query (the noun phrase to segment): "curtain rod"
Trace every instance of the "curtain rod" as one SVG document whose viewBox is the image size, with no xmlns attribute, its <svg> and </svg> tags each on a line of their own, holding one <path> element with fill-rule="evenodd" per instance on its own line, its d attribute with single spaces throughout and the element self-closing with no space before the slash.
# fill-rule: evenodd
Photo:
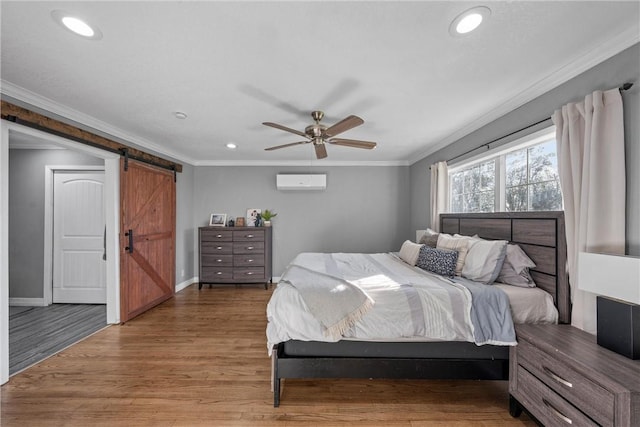
<svg viewBox="0 0 640 427">
<path fill-rule="evenodd" d="M 447 159 L 447 163 L 457 159 L 466 155 L 481 148 L 486 147 L 489 149 L 491 144 L 523 131 L 543 123 L 547 121 L 551 120 L 551 116 L 547 118 L 543 119 L 512 132 L 478 146 L 454 157 L 448 160 Z M 630 89 L 633 85 L 633 83 L 627 82 L 620 86 L 619 89 L 622 92 Z"/>
</svg>

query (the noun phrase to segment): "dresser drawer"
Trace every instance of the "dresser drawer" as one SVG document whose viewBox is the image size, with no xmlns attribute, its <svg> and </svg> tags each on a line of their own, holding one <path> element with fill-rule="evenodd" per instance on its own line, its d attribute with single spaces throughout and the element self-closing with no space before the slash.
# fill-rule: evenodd
<svg viewBox="0 0 640 427">
<path fill-rule="evenodd" d="M 615 418 L 615 399 L 613 394 L 560 360 L 547 354 L 525 340 L 521 340 L 518 344 L 518 364 L 524 367 L 551 388 L 570 402 L 579 407 L 588 415 L 602 425 L 609 425 Z"/>
<path fill-rule="evenodd" d="M 233 231 L 229 230 L 201 230 L 201 242 L 216 241 L 233 241 Z"/>
<path fill-rule="evenodd" d="M 265 261 L 263 253 L 256 253 L 258 254 L 238 255 L 233 256 L 233 265 L 237 267 L 263 266 Z"/>
<path fill-rule="evenodd" d="M 234 260 L 233 255 L 209 254 L 203 254 L 201 257 L 201 261 L 203 265 L 217 267 L 229 267 L 233 266 Z"/>
<path fill-rule="evenodd" d="M 531 413 L 535 417 L 546 427 L 561 426 L 576 426 L 585 427 L 599 425 L 579 410 L 561 396 L 550 389 L 533 375 L 520 365 L 517 365 L 517 380 L 518 388 L 516 397 Z"/>
<path fill-rule="evenodd" d="M 233 254 L 234 244 L 231 242 L 219 242 L 203 241 L 201 244 L 201 255 L 224 254 Z"/>
<path fill-rule="evenodd" d="M 255 230 L 249 230 L 233 231 L 233 240 L 237 242 L 240 241 L 264 241 L 265 237 L 264 230 L 257 229 Z"/>
<path fill-rule="evenodd" d="M 240 268 L 235 268 L 233 274 L 233 279 L 241 281 L 242 280 L 251 280 L 262 279 L 264 276 L 264 267 L 242 267 Z"/>
<path fill-rule="evenodd" d="M 220 281 L 229 280 L 233 279 L 233 271 L 234 271 L 232 267 L 202 267 L 202 277 L 198 278 L 200 282 L 213 282 Z"/>
<path fill-rule="evenodd" d="M 255 241 L 257 242 L 246 241 L 248 242 L 233 243 L 233 254 L 250 254 L 255 253 L 264 254 L 264 242 Z"/>
</svg>

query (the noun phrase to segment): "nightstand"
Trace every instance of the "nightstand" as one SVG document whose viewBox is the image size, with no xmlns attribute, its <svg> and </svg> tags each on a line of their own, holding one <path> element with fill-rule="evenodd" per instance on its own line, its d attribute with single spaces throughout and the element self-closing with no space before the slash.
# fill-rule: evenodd
<svg viewBox="0 0 640 427">
<path fill-rule="evenodd" d="M 518 345 L 510 348 L 510 372 L 509 376 L 510 412 L 512 416 L 518 417 L 523 408 L 545 426 L 590 426 L 594 425 L 615 426 L 640 426 L 640 360 L 632 360 L 597 345 L 595 336 L 568 325 L 516 325 Z"/>
</svg>

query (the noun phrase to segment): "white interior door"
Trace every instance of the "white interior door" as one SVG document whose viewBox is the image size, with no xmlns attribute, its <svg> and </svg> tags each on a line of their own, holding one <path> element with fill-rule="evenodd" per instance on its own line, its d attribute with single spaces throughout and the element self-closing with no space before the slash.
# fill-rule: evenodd
<svg viewBox="0 0 640 427">
<path fill-rule="evenodd" d="M 105 226 L 104 211 L 104 171 L 55 171 L 54 178 L 53 213 L 53 303 L 83 303 L 106 304 Z"/>
</svg>

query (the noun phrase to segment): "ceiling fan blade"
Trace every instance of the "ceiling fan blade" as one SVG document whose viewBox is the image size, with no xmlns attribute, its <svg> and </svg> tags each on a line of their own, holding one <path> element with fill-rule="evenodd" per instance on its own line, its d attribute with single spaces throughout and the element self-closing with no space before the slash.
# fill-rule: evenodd
<svg viewBox="0 0 640 427">
<path fill-rule="evenodd" d="M 287 144 L 276 146 L 265 148 L 265 151 L 269 151 L 279 149 L 288 147 L 303 144 L 311 142 L 309 141 L 302 141 L 298 142 L 290 143 Z"/>
<path fill-rule="evenodd" d="M 324 143 L 314 143 L 315 150 L 317 159 L 322 159 L 327 157 L 327 154 L 326 147 Z"/>
<path fill-rule="evenodd" d="M 292 133 L 293 133 L 300 136 L 307 137 L 307 136 L 304 132 L 289 128 L 279 124 L 270 122 L 263 122 L 263 125 L 269 126 L 278 129 Z"/>
<path fill-rule="evenodd" d="M 356 140 L 348 139 L 332 139 L 327 141 L 325 141 L 331 144 L 351 147 L 355 148 L 372 149 L 376 147 L 377 143 L 369 141 Z"/>
<path fill-rule="evenodd" d="M 364 122 L 359 116 L 351 115 L 326 129 L 324 133 L 327 137 L 331 137 L 363 124 Z"/>
</svg>

